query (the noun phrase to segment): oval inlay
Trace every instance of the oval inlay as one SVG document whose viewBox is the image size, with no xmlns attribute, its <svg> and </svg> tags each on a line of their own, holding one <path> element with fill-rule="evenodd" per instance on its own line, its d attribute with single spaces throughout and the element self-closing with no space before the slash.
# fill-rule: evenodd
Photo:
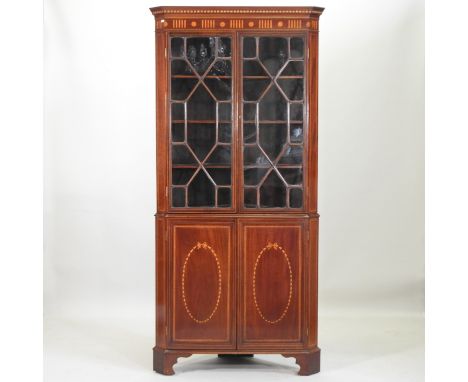
<svg viewBox="0 0 468 382">
<path fill-rule="evenodd" d="M 202 243 L 198 242 L 189 252 L 185 258 L 182 270 L 182 296 L 184 307 L 191 319 L 198 323 L 206 323 L 212 318 L 216 311 L 218 307 L 220 301 L 221 295 L 221 270 L 219 261 L 215 251 L 205 242 Z M 199 252 L 202 253 L 199 249 L 204 249 L 208 251 L 213 257 L 216 262 L 217 272 L 218 286 L 217 291 L 216 302 L 210 314 L 206 317 L 196 317 L 191 310 L 187 301 L 185 285 L 186 283 L 187 265 L 190 258 Z"/>
<path fill-rule="evenodd" d="M 287 254 L 283 248 L 276 243 L 268 243 L 260 252 L 255 262 L 253 273 L 253 294 L 255 306 L 257 311 L 263 320 L 269 323 L 274 324 L 282 320 L 286 314 L 289 308 L 291 302 L 292 294 L 292 271 L 290 262 Z M 257 291 L 257 287 L 256 283 L 257 279 L 257 269 L 261 261 L 264 256 L 274 256 L 276 255 L 283 256 L 286 263 L 289 274 L 289 280 L 285 281 L 289 283 L 289 288 L 287 300 L 285 306 L 280 315 L 276 318 L 267 317 L 264 311 L 261 308 L 258 300 Z"/>
</svg>

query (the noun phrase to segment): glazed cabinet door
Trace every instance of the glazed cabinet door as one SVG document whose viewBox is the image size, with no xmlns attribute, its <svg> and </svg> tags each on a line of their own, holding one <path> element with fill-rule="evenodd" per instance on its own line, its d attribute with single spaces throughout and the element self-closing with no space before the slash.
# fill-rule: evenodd
<svg viewBox="0 0 468 382">
<path fill-rule="evenodd" d="M 197 221 L 193 219 L 188 221 L 179 219 L 169 221 L 169 230 L 170 248 L 169 253 L 170 285 L 168 286 L 169 300 L 171 304 L 169 323 L 170 331 L 169 340 L 171 348 L 181 348 L 190 349 L 203 348 L 218 349 L 235 348 L 235 307 L 233 282 L 234 268 L 234 255 L 233 251 L 235 230 L 235 223 L 231 220 L 217 220 L 205 218 Z"/>
<path fill-rule="evenodd" d="M 307 163 L 304 159 L 307 148 L 307 93 L 305 89 L 307 61 L 306 54 L 307 38 L 303 35 L 281 35 L 246 35 L 241 37 L 241 99 L 239 107 L 242 117 L 241 133 L 242 137 L 242 209 L 250 212 L 255 209 L 293 211 L 301 211 L 305 209 L 304 196 L 305 175 L 307 171 Z"/>
<path fill-rule="evenodd" d="M 232 166 L 235 154 L 233 148 L 233 92 L 232 37 L 227 35 L 170 35 L 169 40 L 169 86 L 170 132 L 169 138 L 170 154 L 169 195 L 171 210 L 205 210 L 222 209 L 226 211 L 233 210 L 235 204 L 233 200 L 233 181 Z"/>
<path fill-rule="evenodd" d="M 239 226 L 239 266 L 240 280 L 238 320 L 238 348 L 242 349 L 255 348 L 279 348 L 284 349 L 301 347 L 305 339 L 303 310 L 304 296 L 303 280 L 304 276 L 304 253 L 305 221 L 290 218 L 280 219 L 265 219 L 259 220 L 241 219 Z"/>
</svg>

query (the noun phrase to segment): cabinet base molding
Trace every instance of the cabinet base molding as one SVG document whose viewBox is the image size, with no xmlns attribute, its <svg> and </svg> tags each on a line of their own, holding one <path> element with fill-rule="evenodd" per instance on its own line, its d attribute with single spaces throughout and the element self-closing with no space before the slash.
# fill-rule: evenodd
<svg viewBox="0 0 468 382">
<path fill-rule="evenodd" d="M 172 350 L 153 347 L 153 370 L 159 374 L 168 375 L 173 375 L 174 373 L 173 367 L 177 362 L 179 357 L 189 357 L 193 354 L 217 354 L 219 358 L 240 357 L 252 357 L 256 354 L 281 354 L 282 356 L 287 358 L 292 357 L 296 359 L 296 364 L 298 364 L 300 368 L 298 375 L 305 376 L 311 375 L 320 372 L 320 349 L 316 348 L 311 350 L 287 352 L 280 353 L 273 350 L 269 351 L 261 350 L 257 352 L 252 350 L 248 351 L 239 351 L 227 350 L 225 353 L 220 350 L 207 350 L 203 349 L 183 350 Z"/>
</svg>

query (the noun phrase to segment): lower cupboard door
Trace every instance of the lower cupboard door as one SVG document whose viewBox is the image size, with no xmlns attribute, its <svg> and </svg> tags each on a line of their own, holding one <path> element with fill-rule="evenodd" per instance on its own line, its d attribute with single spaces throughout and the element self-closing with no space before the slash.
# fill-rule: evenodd
<svg viewBox="0 0 468 382">
<path fill-rule="evenodd" d="M 233 222 L 222 221 L 209 223 L 180 221 L 169 222 L 170 254 L 169 258 L 171 279 L 169 289 L 171 305 L 170 314 L 170 347 L 174 348 L 197 349 L 204 348 L 217 349 L 228 349 L 235 348 L 235 309 L 233 279 L 233 268 L 234 258 L 233 251 L 235 226 Z"/>
<path fill-rule="evenodd" d="M 283 220 L 264 220 L 255 222 L 247 219 L 240 222 L 239 236 L 240 268 L 240 298 L 238 317 L 238 349 L 259 348 L 267 348 L 286 349 L 303 347 L 305 339 L 303 309 L 304 299 L 303 278 L 305 223 L 301 220 L 287 221 Z"/>
</svg>

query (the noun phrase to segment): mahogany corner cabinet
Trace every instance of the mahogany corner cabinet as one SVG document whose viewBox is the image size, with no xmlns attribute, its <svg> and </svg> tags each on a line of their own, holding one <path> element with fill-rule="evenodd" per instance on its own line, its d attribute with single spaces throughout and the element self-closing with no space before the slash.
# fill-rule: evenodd
<svg viewBox="0 0 468 382">
<path fill-rule="evenodd" d="M 323 8 L 313 7 L 156 7 L 150 9 L 155 18 L 157 95 L 156 99 L 157 201 L 156 226 L 156 345 L 153 350 L 154 371 L 170 376 L 177 358 L 199 353 L 241 357 L 257 354 L 279 354 L 296 359 L 300 375 L 309 375 L 320 371 L 320 350 L 317 345 L 317 275 L 318 251 L 317 174 L 317 136 L 318 24 Z"/>
</svg>

